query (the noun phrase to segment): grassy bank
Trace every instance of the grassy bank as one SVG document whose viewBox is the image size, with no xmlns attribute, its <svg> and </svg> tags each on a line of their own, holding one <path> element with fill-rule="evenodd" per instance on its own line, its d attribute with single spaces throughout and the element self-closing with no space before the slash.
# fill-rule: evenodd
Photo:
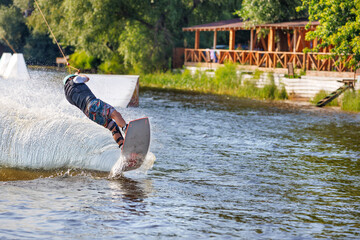
<svg viewBox="0 0 360 240">
<path fill-rule="evenodd" d="M 342 110 L 354 112 L 360 112 L 360 91 L 347 90 L 340 98 L 337 98 L 332 101 L 328 104 L 325 106 L 337 106 L 341 107 Z M 311 101 L 314 105 L 319 101 L 329 95 L 330 93 L 322 90 L 317 94 L 316 95 Z"/>
<path fill-rule="evenodd" d="M 342 100 L 341 109 L 348 111 L 351 111 L 360 112 L 360 91 L 354 91 L 350 90 L 350 91 L 345 92 Z"/>
<path fill-rule="evenodd" d="M 212 94 L 227 95 L 237 97 L 241 97 L 257 99 L 278 100 L 288 99 L 288 95 L 284 87 L 278 87 L 274 81 L 273 74 L 270 73 L 267 75 L 269 79 L 268 83 L 262 88 L 257 87 L 256 83 L 262 73 L 261 71 L 255 71 L 252 75 L 252 79 L 243 79 L 243 73 L 237 72 L 237 65 L 233 64 L 226 64 L 212 73 L 197 70 L 194 74 L 188 70 L 173 72 L 146 74 L 141 76 L 141 87 L 147 87 L 191 91 L 208 94 Z M 342 110 L 356 112 L 360 112 L 360 92 L 350 91 L 346 91 L 340 100 L 336 99 L 326 106 L 340 106 Z M 329 94 L 325 91 L 320 91 L 311 101 L 314 105 Z"/>
<path fill-rule="evenodd" d="M 193 75 L 189 70 L 185 70 L 182 72 L 172 72 L 149 74 L 141 76 L 141 86 L 146 87 L 164 88 L 171 89 L 193 91 L 210 94 L 218 94 L 239 97 L 243 97 L 259 99 L 287 99 L 287 94 L 284 88 L 279 89 L 274 82 L 273 75 L 269 73 L 269 83 L 262 88 L 257 88 L 255 80 L 259 79 L 261 72 L 258 71 L 253 74 L 253 79 L 247 80 L 243 80 L 243 74 L 237 72 L 237 66 L 233 64 L 226 64 L 215 71 L 213 75 L 208 74 L 203 71 L 196 71 Z"/>
</svg>

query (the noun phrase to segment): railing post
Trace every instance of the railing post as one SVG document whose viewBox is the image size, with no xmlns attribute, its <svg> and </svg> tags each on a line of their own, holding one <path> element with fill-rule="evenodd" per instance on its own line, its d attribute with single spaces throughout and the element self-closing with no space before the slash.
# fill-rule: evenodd
<svg viewBox="0 0 360 240">
<path fill-rule="evenodd" d="M 306 65 L 305 67 L 306 63 L 306 53 L 303 53 L 303 66 L 302 68 L 305 72 L 306 69 Z"/>
<path fill-rule="evenodd" d="M 297 40 L 297 31 L 298 30 L 294 29 L 293 40 L 293 52 L 295 53 L 296 52 Z"/>
<path fill-rule="evenodd" d="M 277 56 L 276 58 L 277 53 L 273 53 L 273 68 L 276 68 L 277 66 Z"/>
<path fill-rule="evenodd" d="M 296 54 L 297 38 L 297 31 L 298 30 L 294 29 L 293 42 L 293 54 L 294 52 L 293 63 L 296 68 L 297 63 L 296 65 Z"/>
</svg>

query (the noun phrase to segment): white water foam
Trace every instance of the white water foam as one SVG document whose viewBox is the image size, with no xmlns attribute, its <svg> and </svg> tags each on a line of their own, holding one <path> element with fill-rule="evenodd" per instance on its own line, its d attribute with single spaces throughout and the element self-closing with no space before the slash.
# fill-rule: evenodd
<svg viewBox="0 0 360 240">
<path fill-rule="evenodd" d="M 139 168 L 134 171 L 139 172 L 146 174 L 148 170 L 152 168 L 154 163 L 156 159 L 155 155 L 152 152 L 148 152 L 148 153 L 145 158 L 143 163 Z M 119 160 L 115 163 L 110 172 L 109 177 L 110 178 L 115 179 L 123 176 L 123 171 L 122 171 L 125 161 L 124 157 L 122 156 L 120 156 Z"/>
<path fill-rule="evenodd" d="M 37 75 L 29 81 L 25 79 L 0 79 L 0 102 L 1 106 L 0 117 L 0 166 L 39 169 L 76 168 L 104 171 L 110 171 L 115 164 L 122 161 L 121 152 L 108 130 L 90 120 L 78 109 L 67 102 L 63 93 L 62 80 L 63 75 L 56 77 L 56 82 Z M 126 108 L 119 111 L 126 117 Z M 119 169 L 114 168 L 115 173 L 119 174 Z"/>
</svg>

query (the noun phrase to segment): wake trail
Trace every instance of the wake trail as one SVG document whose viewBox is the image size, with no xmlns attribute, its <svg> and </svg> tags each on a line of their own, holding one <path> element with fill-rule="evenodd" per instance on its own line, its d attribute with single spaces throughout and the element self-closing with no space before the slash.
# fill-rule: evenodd
<svg viewBox="0 0 360 240">
<path fill-rule="evenodd" d="M 75 107 L 69 104 L 65 99 L 61 82 L 64 74 L 46 74 L 33 72 L 30 81 L 6 79 L 0 78 L 0 102 L 1 106 L 0 117 L 0 166 L 37 169 L 76 168 L 104 171 L 110 171 L 113 165 L 120 159 L 121 151 L 113 140 L 110 132 L 101 126 L 94 123 Z"/>
</svg>

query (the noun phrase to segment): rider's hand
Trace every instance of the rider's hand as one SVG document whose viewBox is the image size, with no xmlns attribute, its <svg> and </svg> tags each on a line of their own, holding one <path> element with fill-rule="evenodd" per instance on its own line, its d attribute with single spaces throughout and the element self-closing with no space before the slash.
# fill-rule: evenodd
<svg viewBox="0 0 360 240">
<path fill-rule="evenodd" d="M 128 124 L 124 124 L 126 125 L 123 127 L 122 126 L 122 130 L 125 134 L 125 132 L 128 126 Z"/>
</svg>

